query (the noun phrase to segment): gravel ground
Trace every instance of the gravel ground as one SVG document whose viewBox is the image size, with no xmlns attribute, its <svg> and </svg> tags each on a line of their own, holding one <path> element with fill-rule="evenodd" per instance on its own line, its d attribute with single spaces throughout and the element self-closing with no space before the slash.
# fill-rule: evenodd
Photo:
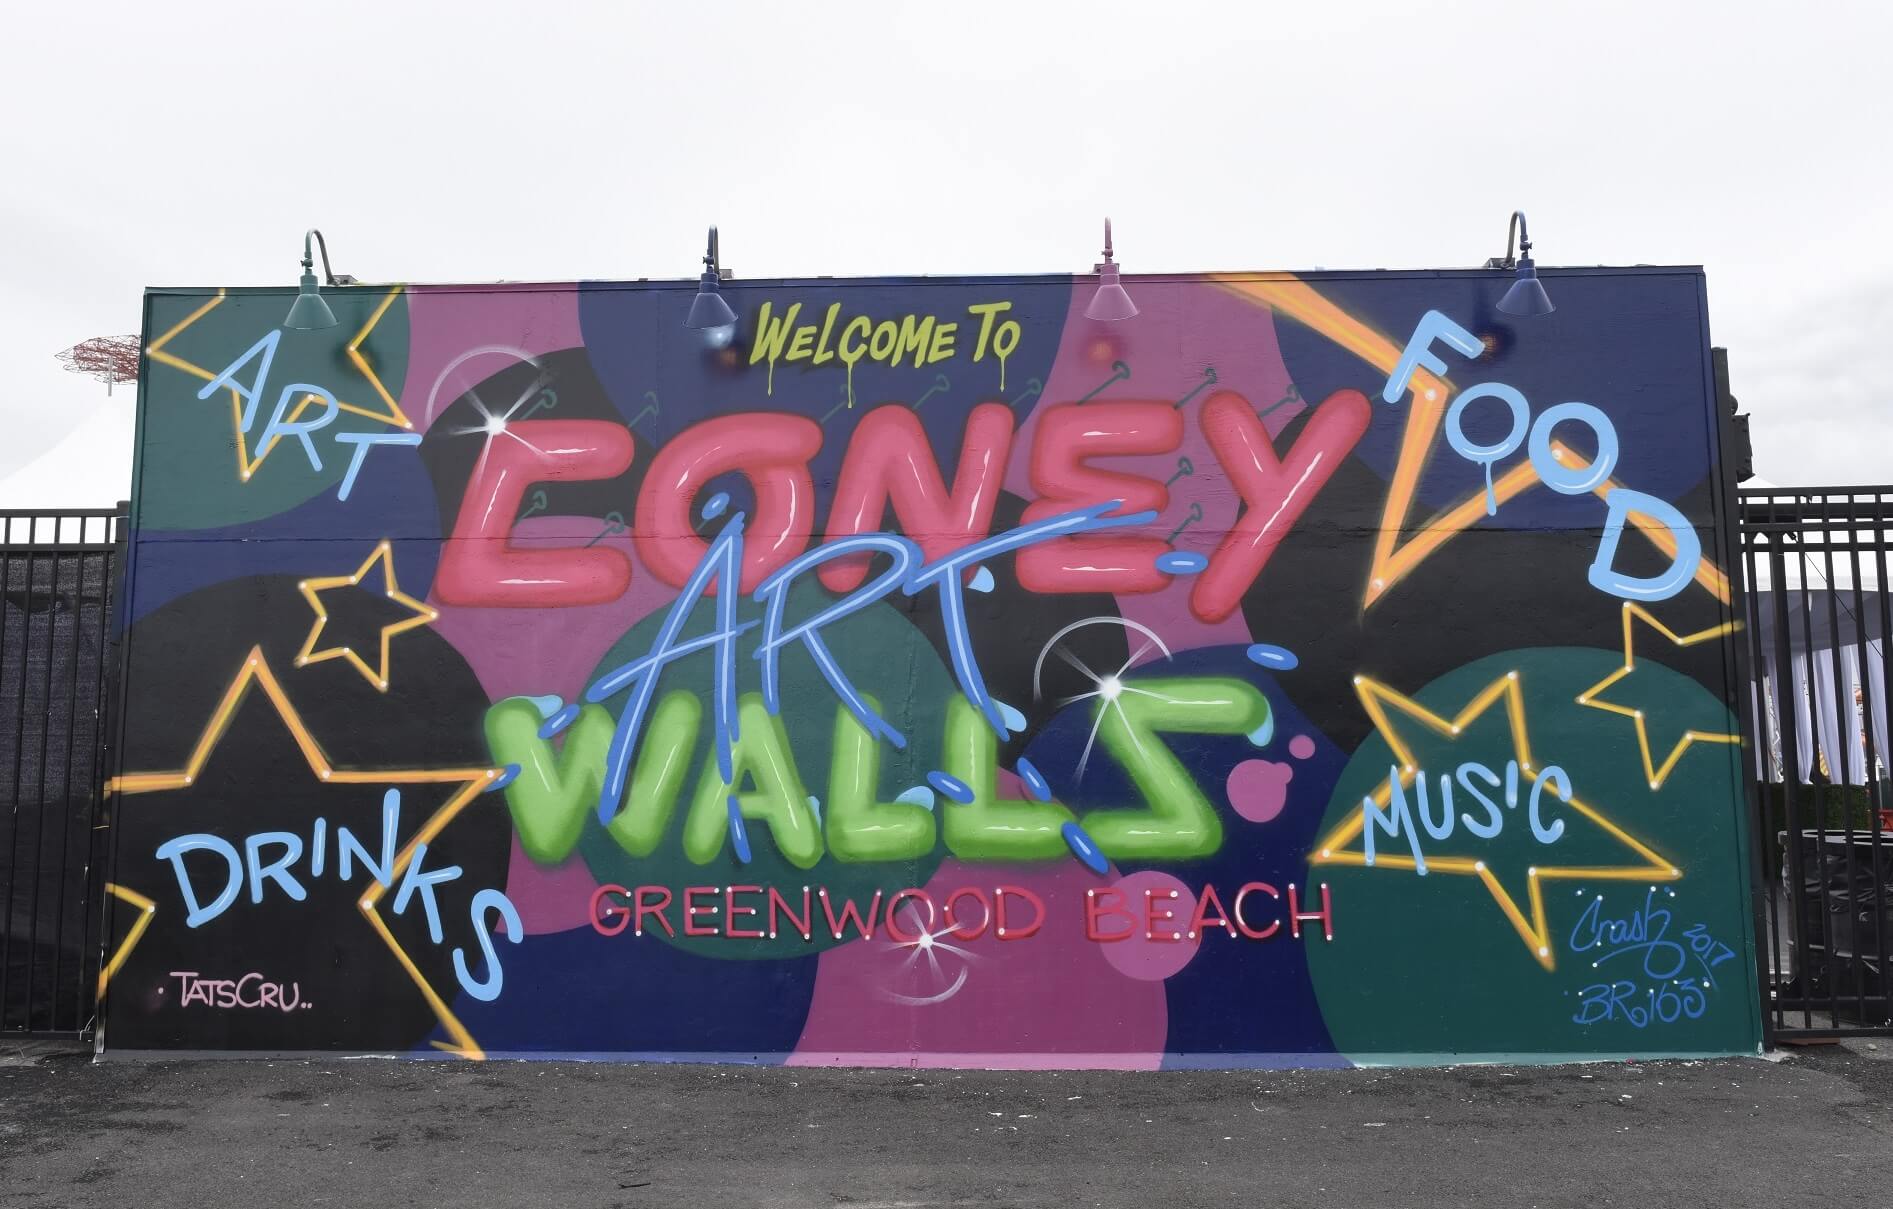
<svg viewBox="0 0 1893 1209">
<path fill-rule="evenodd" d="M 1769 1206 L 1887 1204 L 1893 1194 L 1893 1065 L 1875 1052 L 1821 1046 L 1776 1062 L 1750 1060 L 1540 1067 L 1150 1074 L 960 1072 L 381 1060 L 92 1062 L 82 1056 L 18 1057 L 0 1067 L 0 1205 L 79 1207 L 393 1205 L 634 1207 L 655 1206 L 1104 1206 L 1289 1205 L 1386 1206 Z"/>
</svg>

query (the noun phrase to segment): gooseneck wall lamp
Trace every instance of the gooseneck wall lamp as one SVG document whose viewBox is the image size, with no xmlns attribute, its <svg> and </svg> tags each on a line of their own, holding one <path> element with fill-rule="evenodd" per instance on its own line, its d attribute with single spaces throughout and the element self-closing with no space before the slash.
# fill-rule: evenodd
<svg viewBox="0 0 1893 1209">
<path fill-rule="evenodd" d="M 285 327 L 298 330 L 315 330 L 336 326 L 337 320 L 327 302 L 322 298 L 313 269 L 312 243 L 320 249 L 326 283 L 332 287 L 343 283 L 331 270 L 324 237 L 319 230 L 310 229 L 305 233 L 299 293 L 292 305 L 284 322 Z"/>
<path fill-rule="evenodd" d="M 686 328 L 707 331 L 713 340 L 718 335 L 733 335 L 737 316 L 720 293 L 720 270 L 717 227 L 711 226 L 708 232 L 707 249 L 703 258 L 704 270 L 700 278 L 699 288 L 686 318 Z"/>
<path fill-rule="evenodd" d="M 1138 309 L 1121 283 L 1119 266 L 1114 262 L 1111 221 L 1106 217 L 1103 256 L 1103 262 L 1094 266 L 1094 272 L 1098 275 L 1099 283 L 1085 310 L 1086 317 L 1093 320 L 1120 321 L 1135 317 L 1138 313 Z"/>
<path fill-rule="evenodd" d="M 1525 214 L 1521 211 L 1514 211 L 1509 224 L 1506 255 L 1503 259 L 1493 258 L 1486 263 L 1488 268 L 1515 270 L 1516 280 L 1496 304 L 1496 309 L 1503 313 L 1519 316 L 1536 316 L 1552 313 L 1555 309 L 1537 275 Z M 1513 251 L 1516 238 L 1519 254 L 1515 259 Z"/>
</svg>

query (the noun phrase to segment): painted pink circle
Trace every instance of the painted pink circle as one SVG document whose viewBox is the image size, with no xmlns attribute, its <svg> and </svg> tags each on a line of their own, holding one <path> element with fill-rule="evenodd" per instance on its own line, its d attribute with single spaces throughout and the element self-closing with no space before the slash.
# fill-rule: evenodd
<svg viewBox="0 0 1893 1209">
<path fill-rule="evenodd" d="M 1289 743 L 1289 752 L 1294 758 L 1304 760 L 1310 758 L 1315 752 L 1316 748 L 1313 740 L 1309 735 L 1301 734 L 1293 737 Z"/>
<path fill-rule="evenodd" d="M 1234 767 L 1227 778 L 1226 789 L 1231 805 L 1242 818 L 1255 823 L 1266 823 L 1277 817 L 1286 806 L 1288 785 L 1293 775 L 1293 767 L 1286 763 L 1258 759 L 1244 760 Z"/>
<path fill-rule="evenodd" d="M 1105 914 L 1099 922 L 1099 930 L 1106 934 L 1118 934 L 1131 927 L 1131 935 L 1122 940 L 1096 942 L 1108 962 L 1123 975 L 1139 981 L 1162 981 L 1182 970 L 1195 955 L 1201 938 L 1190 939 L 1186 934 L 1197 906 L 1194 894 L 1185 883 L 1166 873 L 1145 870 L 1119 879 L 1113 887 L 1125 896 L 1117 905 L 1132 913 L 1134 922 L 1128 923 L 1121 915 Z M 1145 921 L 1151 905 L 1161 915 L 1154 926 Z M 1179 940 L 1151 940 L 1148 935 L 1153 932 L 1160 936 L 1177 935 Z M 1161 916 L 1166 911 L 1172 918 L 1165 921 Z"/>
</svg>

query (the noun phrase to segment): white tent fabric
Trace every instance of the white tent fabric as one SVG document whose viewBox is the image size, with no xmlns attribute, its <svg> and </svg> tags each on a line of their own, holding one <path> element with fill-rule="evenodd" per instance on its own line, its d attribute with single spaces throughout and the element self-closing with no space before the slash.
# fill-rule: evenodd
<svg viewBox="0 0 1893 1209">
<path fill-rule="evenodd" d="M 1865 785 L 1865 742 L 1860 725 L 1859 672 L 1856 650 L 1849 648 L 1820 652 L 1812 660 L 1815 698 L 1814 711 L 1819 724 L 1820 747 L 1830 779 L 1852 785 Z"/>
<path fill-rule="evenodd" d="M 1768 752 L 1755 754 L 1756 774 L 1770 781 L 1781 780 L 1783 756 L 1780 711 L 1790 707 L 1794 719 L 1795 777 L 1802 783 L 1812 783 L 1818 767 L 1829 781 L 1863 787 L 1872 775 L 1884 778 L 1890 765 L 1886 675 L 1881 642 L 1866 643 L 1867 660 L 1863 669 L 1858 647 L 1824 648 L 1791 656 L 1792 701 L 1782 702 L 1779 693 L 1781 682 L 1772 652 L 1766 656 L 1764 677 L 1751 687 L 1755 698 L 1755 717 L 1762 719 Z"/>
<path fill-rule="evenodd" d="M 1814 708 L 1818 706 L 1818 700 L 1812 696 L 1806 654 L 1797 654 L 1792 657 L 1797 708 L 1793 711 L 1796 719 L 1796 746 L 1798 758 L 1797 777 L 1803 783 L 1809 783 L 1814 766 Z"/>
<path fill-rule="evenodd" d="M 1887 674 L 1879 643 L 1866 643 L 1866 700 L 1873 716 L 1868 719 L 1874 729 L 1874 756 L 1882 766 L 1893 766 L 1893 755 L 1887 755 Z"/>
</svg>

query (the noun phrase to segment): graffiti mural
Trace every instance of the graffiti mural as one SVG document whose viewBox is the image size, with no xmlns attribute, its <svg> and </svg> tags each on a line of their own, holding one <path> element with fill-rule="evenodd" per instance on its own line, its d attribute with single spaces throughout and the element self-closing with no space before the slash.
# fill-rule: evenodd
<svg viewBox="0 0 1893 1209">
<path fill-rule="evenodd" d="M 559 1055 L 774 1062 L 1139 1068 L 1753 1051 L 1759 1040 L 1747 902 L 1723 483 L 1699 271 L 1633 269 L 1552 274 L 1555 314 L 1516 320 L 1493 309 L 1508 279 L 1486 272 L 1204 276 L 1134 279 L 1135 318 L 1087 320 L 1088 283 L 1064 278 L 729 282 L 734 328 L 687 329 L 690 288 L 674 283 L 329 289 L 336 327 L 286 329 L 284 291 L 153 291 L 148 297 L 107 941 L 106 1038 L 112 1048 Z"/>
</svg>

